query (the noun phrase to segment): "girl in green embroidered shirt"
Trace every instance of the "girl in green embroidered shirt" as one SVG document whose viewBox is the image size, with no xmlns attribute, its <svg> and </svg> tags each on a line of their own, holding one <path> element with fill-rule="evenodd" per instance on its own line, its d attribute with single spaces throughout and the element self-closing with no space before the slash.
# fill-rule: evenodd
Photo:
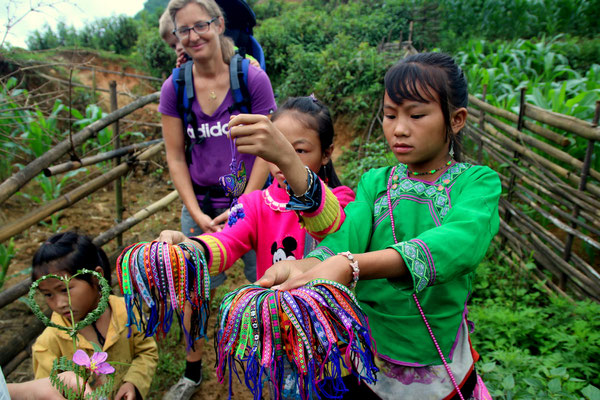
<svg viewBox="0 0 600 400">
<path fill-rule="evenodd" d="M 475 268 L 483 257 L 499 226 L 498 206 L 501 184 L 497 174 L 489 168 L 459 162 L 459 135 L 466 122 L 468 97 L 466 80 L 462 71 L 450 56 L 438 53 L 425 53 L 404 58 L 386 73 L 383 109 L 383 129 L 390 148 L 399 162 L 397 166 L 374 169 L 364 174 L 358 187 L 356 200 L 346 208 L 346 220 L 338 232 L 331 234 L 305 260 L 280 262 L 271 267 L 259 282 L 264 287 L 275 286 L 282 290 L 289 290 L 317 278 L 334 280 L 344 284 L 357 282 L 356 294 L 361 306 L 368 316 L 376 346 L 380 371 L 376 385 L 351 387 L 349 394 L 356 395 L 364 391 L 361 398 L 450 399 L 484 398 L 488 394 L 473 368 L 478 356 L 469 342 L 466 303 L 471 292 Z"/>
</svg>

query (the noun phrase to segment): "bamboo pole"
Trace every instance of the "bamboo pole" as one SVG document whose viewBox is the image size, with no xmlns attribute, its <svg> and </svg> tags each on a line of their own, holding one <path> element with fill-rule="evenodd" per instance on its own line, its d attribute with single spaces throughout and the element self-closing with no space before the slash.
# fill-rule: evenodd
<svg viewBox="0 0 600 400">
<path fill-rule="evenodd" d="M 580 192 L 576 188 L 572 188 L 556 177 L 548 170 L 535 163 L 527 168 L 529 174 L 521 174 L 522 179 L 533 185 L 534 180 L 530 178 L 531 173 L 536 173 L 538 169 L 542 169 L 543 175 L 538 180 L 539 184 L 535 188 L 547 194 L 552 192 L 559 201 L 565 205 L 563 200 L 567 199 L 593 215 L 593 217 L 588 216 L 587 219 L 597 225 L 600 219 L 600 201 L 596 200 L 588 194 Z M 495 136 L 474 126 L 475 117 L 469 115 L 469 121 L 466 131 L 469 135 L 477 136 L 477 140 L 482 139 L 488 147 L 489 152 L 491 148 L 499 154 L 504 154 L 506 158 L 502 158 L 495 157 L 502 163 L 507 163 L 514 166 L 510 160 L 511 155 L 507 153 L 510 148 L 503 144 L 501 140 L 503 137 L 498 131 L 498 136 Z M 548 177 L 550 177 L 558 184 L 554 185 L 548 185 Z M 489 130 L 496 132 L 493 127 Z M 569 208 L 572 204 L 566 204 Z"/>
<path fill-rule="evenodd" d="M 111 90 L 92 86 L 87 86 L 82 84 L 70 82 L 72 87 L 77 87 L 86 89 L 90 89 L 90 91 L 94 93 L 98 91 L 108 93 L 110 93 Z M 39 72 L 36 73 L 36 74 L 50 81 L 55 81 L 64 84 L 68 84 L 70 81 L 58 78 Z M 136 99 L 137 97 L 132 95 L 131 93 L 125 92 L 118 92 L 119 95 L 123 95 L 132 98 Z M 93 100 L 96 101 L 96 97 L 94 97 Z"/>
<path fill-rule="evenodd" d="M 560 252 L 564 247 L 563 243 L 530 218 L 515 208 L 514 211 L 519 214 L 521 218 L 522 218 L 531 222 L 528 223 L 536 226 L 529 226 L 528 229 L 531 229 L 546 233 L 545 240 L 551 242 L 556 250 Z M 589 276 L 596 278 L 599 277 L 598 273 L 588 264 L 576 255 L 573 255 L 573 262 L 585 273 Z M 510 160 L 501 157 L 496 159 L 500 162 L 503 162 L 514 166 Z M 524 186 L 519 184 L 518 188 L 525 191 L 529 194 L 534 194 Z M 508 178 L 499 173 L 500 176 L 504 184 L 508 179 Z M 491 151 L 491 154 L 494 158 L 494 150 L 488 148 L 488 152 Z M 521 194 L 519 195 L 526 200 L 529 205 L 529 200 Z M 518 173 L 523 175 L 520 177 L 526 177 L 527 175 L 518 171 Z M 588 221 L 596 221 L 593 219 L 588 217 Z M 563 212 L 562 213 L 568 216 L 569 215 Z"/>
<path fill-rule="evenodd" d="M 160 78 L 149 76 L 137 74 L 122 72 L 105 69 L 100 68 L 92 66 L 75 65 L 73 68 L 85 70 L 90 70 L 95 71 L 106 74 L 112 74 L 122 76 L 139 78 L 140 79 L 150 80 L 159 82 L 163 82 L 164 80 Z"/>
<path fill-rule="evenodd" d="M 102 246 L 111 240 L 116 236 L 124 232 L 155 213 L 160 210 L 166 207 L 179 197 L 178 192 L 174 190 L 166 196 L 154 203 L 144 208 L 125 220 L 94 238 L 93 242 L 98 246 Z"/>
<path fill-rule="evenodd" d="M 95 245 L 99 247 L 103 246 L 110 241 L 117 235 L 126 231 L 140 222 L 159 211 L 165 208 L 178 198 L 178 192 L 175 190 L 170 193 L 156 202 L 144 208 L 122 222 L 114 226 L 95 237 L 92 241 Z M 0 293 L 0 309 L 11 303 L 27 293 L 32 282 L 31 277 L 29 277 L 1 292 Z"/>
<path fill-rule="evenodd" d="M 503 203 L 504 208 L 510 208 L 512 213 L 513 212 L 525 234 L 528 232 L 535 232 L 558 253 L 562 252 L 565 244 L 558 238 L 550 232 L 542 227 L 541 225 L 532 218 L 528 216 L 516 207 L 512 206 L 507 206 L 507 204 Z M 590 265 L 578 256 L 574 255 L 571 261 L 575 267 L 591 279 L 597 281 L 600 285 L 600 274 Z"/>
<path fill-rule="evenodd" d="M 32 282 L 31 277 L 29 277 L 24 280 L 14 285 L 7 289 L 0 292 L 0 309 L 11 303 L 16 300 L 20 297 L 27 293 Z"/>
<path fill-rule="evenodd" d="M 490 125 L 486 124 L 485 131 L 492 135 L 504 145 L 513 150 L 517 151 L 521 154 L 526 156 L 532 160 L 537 164 L 546 168 L 575 184 L 579 184 L 580 178 L 571 172 L 560 166 L 548 160 L 542 156 L 519 144 L 507 137 Z M 600 196 L 600 189 L 598 186 L 589 184 L 587 188 L 588 191 L 596 196 Z M 468 117 L 471 122 L 476 121 L 475 117 Z"/>
<path fill-rule="evenodd" d="M 501 130 L 507 133 L 514 138 L 524 143 L 526 143 L 567 164 L 577 169 L 582 170 L 584 163 L 569 154 L 531 136 L 523 133 L 511 126 L 488 115 L 485 115 L 485 120 Z M 595 179 L 600 180 L 600 172 L 590 169 L 589 174 Z"/>
<path fill-rule="evenodd" d="M 21 363 L 27 359 L 30 355 L 26 348 L 30 347 L 33 343 L 33 341 L 26 346 L 24 350 L 21 351 L 5 365 L 2 367 L 2 371 L 6 378 L 21 364 Z"/>
<path fill-rule="evenodd" d="M 546 256 L 571 280 L 577 283 L 577 285 L 588 294 L 596 298 L 600 296 L 600 287 L 598 283 L 591 280 L 585 275 L 565 261 L 558 255 L 546 246 L 546 245 L 534 232 L 530 232 L 529 236 L 537 250 Z"/>
<path fill-rule="evenodd" d="M 524 128 L 557 144 L 563 147 L 569 145 L 569 139 L 566 137 L 558 133 L 539 125 L 526 120 L 523 121 Z M 518 115 L 511 112 L 491 105 L 483 101 L 472 95 L 469 95 L 469 102 L 480 109 L 484 116 L 486 111 L 487 112 L 506 119 L 514 123 L 518 123 Z M 480 128 L 482 125 L 482 120 L 480 117 Z"/>
<path fill-rule="evenodd" d="M 128 163 L 123 163 L 118 166 L 107 173 L 100 176 L 90 181 L 66 194 L 27 214 L 18 220 L 6 225 L 0 233 L 0 243 L 21 232 L 58 211 L 71 205 L 128 172 L 131 167 Z M 163 143 L 159 143 L 149 148 L 136 158 L 140 161 L 145 160 L 157 154 L 163 147 Z"/>
<path fill-rule="evenodd" d="M 571 304 L 575 304 L 575 302 L 567 293 L 562 290 L 550 280 L 537 268 L 531 270 L 526 267 L 521 257 L 517 254 L 509 247 L 506 252 L 508 253 L 505 257 L 497 258 L 497 262 L 508 262 L 513 268 L 521 270 L 527 274 L 542 287 L 543 290 L 550 295 L 554 296 L 559 295 L 568 300 Z M 511 254 L 518 258 L 518 262 L 512 261 Z M 499 238 L 494 240 L 499 244 Z"/>
<path fill-rule="evenodd" d="M 595 142 L 594 140 L 588 140 L 588 145 L 587 147 L 581 174 L 581 179 L 579 187 L 579 191 L 584 192 L 586 187 L 588 174 L 591 172 L 591 164 Z M 563 257 L 567 262 L 571 257 L 571 251 L 574 238 L 575 235 L 570 233 L 567 237 Z M 600 119 L 600 101 L 596 101 L 596 105 L 594 118 L 592 123 L 592 127 L 597 127 Z M 573 220 L 574 218 L 576 222 L 580 212 L 579 207 L 574 207 L 572 214 Z M 572 221 L 572 228 L 576 227 Z"/>
<path fill-rule="evenodd" d="M 84 158 L 79 161 L 70 161 L 47 168 L 43 170 L 44 175 L 48 177 L 53 176 L 73 170 L 86 166 L 96 164 L 114 158 L 118 156 L 122 156 L 152 145 L 163 141 L 163 139 L 156 139 L 149 141 L 135 144 L 123 147 L 119 149 L 101 153 L 88 157 Z"/>
<path fill-rule="evenodd" d="M 114 181 L 115 201 L 115 211 L 116 215 L 115 222 L 120 223 L 123 219 L 123 208 L 122 185 L 122 177 L 118 176 Z M 118 110 L 117 93 L 117 84 L 114 80 L 110 82 L 110 98 L 111 112 Z M 116 150 L 121 148 L 121 143 L 119 127 L 119 120 L 117 119 L 113 124 L 113 136 Z M 123 243 L 122 236 L 120 233 L 117 237 L 117 245 L 122 247 Z M 114 160 L 114 167 L 118 166 L 120 163 L 120 156 L 117 156 Z"/>
<path fill-rule="evenodd" d="M 550 190 L 543 183 L 522 170 L 515 170 L 522 182 L 537 191 L 559 203 L 566 207 L 571 208 L 575 205 L 587 211 L 582 214 L 587 223 L 596 224 L 600 218 L 600 209 L 580 200 L 578 197 L 572 196 L 567 192 L 558 190 L 555 190 L 557 194 Z M 515 165 L 508 157 L 500 154 L 500 150 L 504 148 L 496 148 L 494 144 L 486 142 L 488 151 L 494 160 L 502 164 L 506 164 L 514 167 Z M 488 140 L 486 137 L 483 137 L 484 142 Z M 532 172 L 528 169 L 524 170 L 528 172 Z"/>
<path fill-rule="evenodd" d="M 0 347 L 0 365 L 4 366 L 20 353 L 23 349 L 43 331 L 45 327 L 43 323 L 34 315 L 22 319 L 24 328 L 19 335 L 15 335 L 8 343 L 4 343 L 2 347 Z M 48 309 L 45 313 L 49 318 L 51 314 L 51 310 Z"/>
<path fill-rule="evenodd" d="M 594 127 L 588 122 L 573 117 L 546 110 L 531 104 L 527 104 L 525 115 L 536 120 L 573 133 L 587 139 L 599 141 L 600 139 L 600 128 Z"/>
<path fill-rule="evenodd" d="M 68 139 L 61 142 L 48 151 L 43 155 L 37 158 L 22 169 L 4 181 L 0 186 L 0 204 L 4 203 L 5 201 L 39 173 L 69 151 L 71 146 Z M 73 145 L 77 146 L 81 144 L 91 137 L 98 131 L 106 127 L 116 120 L 131 113 L 141 107 L 147 104 L 158 100 L 160 96 L 160 91 L 155 93 L 142 97 L 119 109 L 117 112 L 111 113 L 88 126 L 72 136 Z"/>
</svg>

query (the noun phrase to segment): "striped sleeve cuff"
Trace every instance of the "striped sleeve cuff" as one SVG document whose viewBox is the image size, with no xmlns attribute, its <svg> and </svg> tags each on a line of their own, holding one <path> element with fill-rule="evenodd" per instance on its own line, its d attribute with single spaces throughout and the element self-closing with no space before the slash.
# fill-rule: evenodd
<svg viewBox="0 0 600 400">
<path fill-rule="evenodd" d="M 226 250 L 224 244 L 220 240 L 215 237 L 208 234 L 204 234 L 195 238 L 202 242 L 208 250 L 208 254 L 207 261 L 209 265 L 208 267 L 210 276 L 214 276 L 217 275 L 224 270 L 227 261 L 227 257 Z"/>
</svg>

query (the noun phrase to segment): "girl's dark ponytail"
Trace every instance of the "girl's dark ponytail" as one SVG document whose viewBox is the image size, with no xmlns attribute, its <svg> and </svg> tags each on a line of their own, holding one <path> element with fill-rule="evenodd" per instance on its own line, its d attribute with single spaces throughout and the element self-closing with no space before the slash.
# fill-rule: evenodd
<svg viewBox="0 0 600 400">
<path fill-rule="evenodd" d="M 292 97 L 285 101 L 272 116 L 272 122 L 285 112 L 294 111 L 298 113 L 308 128 L 317 132 L 320 140 L 322 153 L 332 146 L 334 135 L 334 131 L 332 119 L 329 109 L 312 95 L 303 97 Z M 342 185 L 336 173 L 331 160 L 326 165 L 322 166 L 317 174 L 331 189 Z"/>
</svg>

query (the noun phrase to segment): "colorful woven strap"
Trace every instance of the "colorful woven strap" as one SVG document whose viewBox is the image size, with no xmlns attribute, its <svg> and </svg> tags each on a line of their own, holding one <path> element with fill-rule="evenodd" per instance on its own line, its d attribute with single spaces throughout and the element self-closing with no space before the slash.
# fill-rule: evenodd
<svg viewBox="0 0 600 400">
<path fill-rule="evenodd" d="M 185 301 L 189 300 L 192 310 L 191 316 L 192 324 L 190 332 L 184 331 L 189 348 L 197 339 L 205 336 L 208 319 L 210 294 L 210 279 L 205 255 L 193 245 L 185 243 L 174 245 L 157 241 L 153 242 L 140 242 L 126 247 L 117 259 L 117 277 L 124 296 L 128 315 L 128 326 L 131 334 L 131 326 L 135 325 L 149 337 L 158 332 L 167 333 L 171 326 L 173 314 L 177 314 L 180 321 L 184 320 Z M 147 307 L 141 307 L 144 302 Z"/>
<path fill-rule="evenodd" d="M 288 292 L 276 291 L 252 285 L 243 286 L 225 296 L 219 308 L 216 343 L 217 357 L 217 376 L 222 383 L 229 367 L 229 375 L 238 374 L 237 365 L 242 364 L 246 384 L 256 398 L 261 398 L 262 382 L 265 378 L 272 382 L 276 398 L 281 395 L 283 386 L 283 363 L 284 357 L 290 363 L 301 398 L 308 399 L 312 396 L 340 397 L 346 390 L 341 377 L 342 365 L 351 370 L 360 378 L 371 383 L 375 382 L 377 369 L 374 364 L 374 357 L 367 319 L 349 291 L 342 285 L 327 281 L 313 281 L 303 287 Z M 329 388 L 329 393 L 320 392 L 325 386 Z M 331 381 L 333 385 L 322 385 L 326 381 Z M 356 371 L 356 365 L 361 365 L 360 371 Z"/>
</svg>

